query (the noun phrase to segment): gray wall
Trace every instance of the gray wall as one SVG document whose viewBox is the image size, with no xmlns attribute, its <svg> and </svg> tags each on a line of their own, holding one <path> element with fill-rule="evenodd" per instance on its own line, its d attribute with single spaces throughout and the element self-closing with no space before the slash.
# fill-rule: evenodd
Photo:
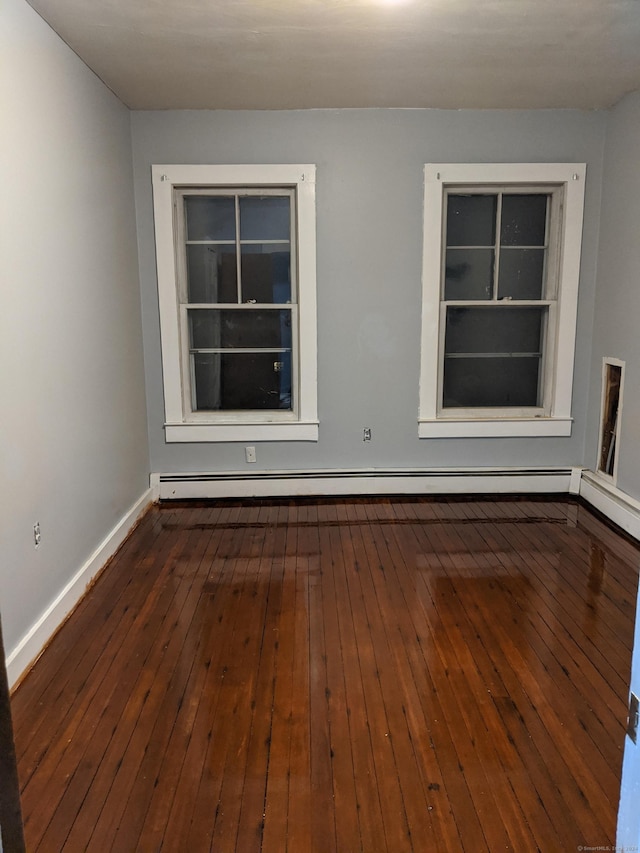
<svg viewBox="0 0 640 853">
<path fill-rule="evenodd" d="M 369 110 L 321 111 L 287 112 L 137 112 L 132 115 L 134 166 L 152 472 L 185 472 L 246 469 L 242 444 L 169 445 L 164 442 L 162 382 L 155 265 L 150 166 L 154 163 L 237 163 L 308 162 L 317 163 L 317 204 L 319 387 L 320 440 L 317 444 L 265 443 L 258 446 L 258 463 L 249 470 L 284 469 L 522 465 L 579 465 L 583 462 L 599 217 L 601 176 L 606 113 L 567 111 L 507 111 Z M 452 161 L 502 162 L 553 161 L 587 162 L 588 174 L 573 410 L 575 422 L 571 438 L 467 440 L 419 440 L 417 434 L 420 328 L 423 163 Z M 362 443 L 362 427 L 372 427 L 373 441 Z"/>
<path fill-rule="evenodd" d="M 596 466 L 599 432 L 602 357 L 618 357 L 626 362 L 624 399 L 618 449 L 619 455 L 618 486 L 630 496 L 640 500 L 640 196 L 640 92 L 626 98 L 611 110 L 608 117 L 601 217 L 600 249 L 598 259 L 597 292 L 592 351 L 592 374 L 585 464 L 592 469 Z"/>
<path fill-rule="evenodd" d="M 618 445 L 619 460 L 618 487 L 633 498 L 640 499 L 640 332 L 638 327 L 640 309 L 640 92 L 627 97 L 609 112 L 607 125 L 596 299 L 592 351 L 592 369 L 585 464 L 592 469 L 597 465 L 601 395 L 602 357 L 612 356 L 626 361 L 624 398 Z M 640 844 L 640 747 L 626 737 L 625 741 L 617 841 L 619 849 L 637 849 Z M 637 611 L 630 690 L 640 697 L 640 622 Z"/>
<path fill-rule="evenodd" d="M 618 448 L 619 458 L 618 487 L 633 498 L 640 499 L 640 333 L 638 327 L 640 312 L 640 92 L 625 98 L 608 113 L 601 212 L 601 224 L 592 350 L 592 365 L 585 464 L 592 469 L 597 465 L 601 395 L 602 357 L 617 357 L 626 362 L 624 396 Z M 640 746 L 625 738 L 617 839 L 618 848 L 637 849 L 640 844 Z M 636 625 L 630 689 L 640 697 L 640 603 L 636 611 Z"/>
<path fill-rule="evenodd" d="M 23 0 L 3 0 L 0 9 L 0 51 L 3 63 L 0 86 L 2 189 L 0 205 L 0 262 L 2 266 L 2 309 L 0 316 L 0 474 L 2 505 L 0 512 L 0 605 L 8 654 L 148 486 L 148 461 L 129 120 L 128 111 Z M 34 549 L 33 522 L 41 522 L 42 545 Z"/>
</svg>

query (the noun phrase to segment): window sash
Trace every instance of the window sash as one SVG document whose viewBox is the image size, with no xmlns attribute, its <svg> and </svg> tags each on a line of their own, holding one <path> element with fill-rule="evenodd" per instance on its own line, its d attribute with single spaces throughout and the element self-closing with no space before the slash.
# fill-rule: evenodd
<svg viewBox="0 0 640 853">
<path fill-rule="evenodd" d="M 492 279 L 492 294 L 490 299 L 483 301 L 500 301 L 498 290 L 501 250 L 511 251 L 518 249 L 545 249 L 545 263 L 543 273 L 543 286 L 540 300 L 552 300 L 557 298 L 559 273 L 559 249 L 561 234 L 564 189 L 562 185 L 553 184 L 520 185 L 516 184 L 480 184 L 444 185 L 442 191 L 441 240 L 440 299 L 446 302 L 445 289 L 445 263 L 447 251 L 461 249 L 490 249 L 494 251 L 494 269 Z M 495 195 L 498 199 L 494 242 L 486 245 L 448 245 L 447 234 L 447 217 L 449 197 L 459 195 Z M 543 246 L 505 245 L 501 243 L 501 217 L 503 197 L 514 195 L 548 195 L 545 237 Z"/>
<path fill-rule="evenodd" d="M 261 420 L 267 417 L 269 421 L 299 419 L 299 362 L 297 299 L 297 214 L 295 189 L 285 187 L 213 187 L 174 188 L 174 224 L 178 254 L 176 265 L 180 321 L 180 337 L 183 410 L 189 420 L 212 420 L 235 418 L 240 422 L 247 420 Z M 291 353 L 291 406 L 285 409 L 198 409 L 197 404 L 196 379 L 193 353 L 206 351 L 230 354 L 266 351 Z M 220 311 L 231 310 L 247 312 L 262 310 L 276 311 L 288 310 L 291 317 L 291 348 L 267 347 L 196 347 L 192 346 L 189 316 L 194 311 Z M 282 245 L 286 243 L 290 246 L 290 280 L 291 300 L 283 303 L 279 302 L 260 303 L 253 301 L 243 301 L 242 266 L 242 246 L 273 244 Z M 236 282 L 237 302 L 190 302 L 187 257 L 188 245 L 232 245 L 236 251 Z M 235 216 L 235 240 L 189 240 L 187 229 L 187 207 L 184 199 L 195 196 L 202 197 L 234 198 Z M 285 197 L 289 199 L 289 240 L 241 239 L 240 198 Z"/>
<path fill-rule="evenodd" d="M 440 287 L 441 299 L 447 301 L 446 286 L 446 263 L 449 252 L 492 252 L 491 295 L 484 301 L 523 301 L 517 297 L 500 297 L 500 281 L 501 265 L 508 254 L 523 250 L 541 252 L 543 256 L 542 282 L 540 300 L 557 298 L 559 269 L 558 254 L 562 208 L 563 187 L 556 185 L 479 185 L 444 186 L 442 197 L 442 257 Z M 487 196 L 496 197 L 495 230 L 493 243 L 465 245 L 449 243 L 447 230 L 449 199 L 453 196 Z M 502 221 L 503 201 L 506 196 L 545 195 L 547 199 L 544 240 L 542 244 L 528 245 L 502 242 Z M 461 297 L 458 301 L 472 301 Z"/>
<path fill-rule="evenodd" d="M 187 252 L 186 247 L 202 245 L 235 247 L 236 271 L 237 304 L 255 304 L 242 298 L 242 247 L 260 245 L 281 245 L 288 244 L 290 252 L 290 304 L 297 304 L 298 278 L 298 261 L 297 257 L 298 237 L 298 219 L 295 189 L 287 187 L 219 187 L 205 187 L 189 188 L 175 187 L 174 192 L 174 226 L 179 256 L 176 260 L 176 271 L 178 279 L 179 304 L 189 303 L 188 286 Z M 235 239 L 209 240 L 189 240 L 187 230 L 187 212 L 185 200 L 190 197 L 225 197 L 234 199 L 235 207 Z M 285 197 L 289 199 L 289 239 L 241 239 L 240 198 Z M 221 305 L 217 302 L 210 304 Z"/>
<path fill-rule="evenodd" d="M 538 418 L 545 415 L 551 405 L 553 386 L 553 370 L 555 351 L 554 331 L 557 323 L 557 302 L 548 300 L 542 301 L 512 302 L 508 303 L 476 302 L 462 303 L 458 301 L 440 303 L 439 339 L 438 348 L 439 355 L 438 366 L 438 396 L 437 415 L 442 418 L 459 419 L 514 418 Z M 507 312 L 514 309 L 530 307 L 539 309 L 543 311 L 540 348 L 539 388 L 538 397 L 541 405 L 531 406 L 444 406 L 445 362 L 446 311 L 449 307 L 462 308 L 470 306 L 482 308 L 496 306 Z M 488 353 L 479 357 L 489 357 Z"/>
<path fill-rule="evenodd" d="M 200 305 L 184 304 L 179 306 L 180 318 L 181 362 L 183 374 L 182 391 L 184 412 L 188 413 L 189 420 L 200 421 L 225 421 L 252 422 L 265 419 L 270 422 L 299 420 L 299 409 L 300 366 L 298 358 L 299 322 L 297 307 L 287 304 L 281 306 L 265 305 L 240 305 L 232 303 L 228 305 Z M 199 410 L 195 405 L 195 390 L 192 361 L 192 353 L 206 351 L 232 354 L 243 352 L 291 352 L 291 406 L 286 409 L 213 409 Z M 191 346 L 189 322 L 189 312 L 195 309 L 220 310 L 228 308 L 250 312 L 264 307 L 276 310 L 289 309 L 291 317 L 291 332 L 292 344 L 291 348 L 281 347 L 228 347 L 204 348 Z M 188 382 L 184 378 L 185 370 L 188 375 Z"/>
<path fill-rule="evenodd" d="M 563 190 L 562 185 L 548 184 L 523 185 L 517 184 L 480 184 L 444 185 L 442 193 L 440 276 L 439 282 L 440 302 L 439 315 L 437 393 L 436 413 L 438 417 L 459 418 L 539 417 L 549 415 L 552 401 L 553 361 L 555 354 L 554 331 L 557 314 L 556 307 L 558 288 L 558 249 Z M 462 308 L 466 307 L 512 309 L 533 307 L 546 308 L 542 320 L 538 378 L 538 406 L 458 406 L 444 405 L 446 359 L 450 357 L 446 350 L 447 315 L 449 308 Z M 494 242 L 484 245 L 448 245 L 447 224 L 449 197 L 460 195 L 478 196 L 487 195 L 496 197 Z M 447 252 L 452 249 L 490 249 L 494 252 L 490 299 L 445 299 Z M 504 246 L 501 239 L 501 219 L 504 196 L 545 195 L 547 200 L 544 241 L 543 245 L 527 246 Z M 500 298 L 499 289 L 501 251 L 524 248 L 544 249 L 545 255 L 542 273 L 541 295 L 539 299 Z"/>
</svg>

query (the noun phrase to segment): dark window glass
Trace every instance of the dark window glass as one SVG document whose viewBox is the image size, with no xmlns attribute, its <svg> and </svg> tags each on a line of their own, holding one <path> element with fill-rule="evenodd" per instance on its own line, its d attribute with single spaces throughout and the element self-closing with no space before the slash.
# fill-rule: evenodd
<svg viewBox="0 0 640 853">
<path fill-rule="evenodd" d="M 513 307 L 451 307 L 447 309 L 445 346 L 445 355 L 461 353 L 539 353 L 541 346 L 542 323 L 544 308 L 514 308 Z"/>
<path fill-rule="evenodd" d="M 501 244 L 507 246 L 545 246 L 546 227 L 547 195 L 537 194 L 508 195 L 504 194 L 502 200 L 501 233 Z"/>
<path fill-rule="evenodd" d="M 218 246 L 198 244 L 187 244 L 187 258 L 188 301 L 192 303 L 237 303 L 238 299 L 237 288 L 237 274 L 236 255 L 234 246 Z"/>
<path fill-rule="evenodd" d="M 447 249 L 446 254 L 445 281 L 445 300 L 472 300 L 491 299 L 494 270 L 494 250 L 482 248 L 472 249 Z"/>
<path fill-rule="evenodd" d="M 291 301 L 291 258 L 288 244 L 244 244 L 241 248 L 241 266 L 242 302 L 252 300 L 258 303 L 286 303 Z"/>
<path fill-rule="evenodd" d="M 493 246 L 495 241 L 497 195 L 448 195 L 447 200 L 447 235 L 446 242 L 447 246 Z"/>
<path fill-rule="evenodd" d="M 236 353 L 232 351 L 227 353 L 192 353 L 195 386 L 194 391 L 194 407 L 196 411 L 253 410 L 291 410 L 291 354 L 278 352 Z"/>
<path fill-rule="evenodd" d="M 201 309 L 189 311 L 191 349 L 246 348 L 290 348 L 292 340 L 291 321 L 291 311 L 287 309 L 261 310 L 224 309 L 220 310 Z"/>
<path fill-rule="evenodd" d="M 290 198 L 277 196 L 255 197 L 240 197 L 240 240 L 273 240 L 288 241 L 290 237 Z"/>
<path fill-rule="evenodd" d="M 546 249 L 528 249 L 508 248 L 502 250 L 500 254 L 500 262 L 498 288 L 498 299 L 509 297 L 519 300 L 533 300 L 542 298 L 545 255 Z"/>
<path fill-rule="evenodd" d="M 484 357 L 482 358 L 461 358 L 445 359 L 443 399 L 443 407 L 467 407 L 471 408 L 488 407 L 519 407 L 539 405 L 538 395 L 540 358 L 534 357 Z"/>
<path fill-rule="evenodd" d="M 187 224 L 187 240 L 234 241 L 236 236 L 235 219 L 235 197 L 217 196 L 213 197 L 203 196 L 186 196 L 185 201 Z"/>
</svg>

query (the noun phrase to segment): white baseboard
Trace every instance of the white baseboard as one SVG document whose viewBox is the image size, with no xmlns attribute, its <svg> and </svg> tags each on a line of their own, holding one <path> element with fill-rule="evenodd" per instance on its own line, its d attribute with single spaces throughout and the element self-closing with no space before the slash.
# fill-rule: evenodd
<svg viewBox="0 0 640 853">
<path fill-rule="evenodd" d="M 576 493 L 581 469 L 567 468 L 524 469 L 520 468 L 474 468 L 470 469 L 377 469 L 286 471 L 196 473 L 188 474 L 151 474 L 151 481 L 160 500 L 229 498 L 406 494 L 471 494 Z"/>
<path fill-rule="evenodd" d="M 160 501 L 160 475 L 156 473 L 151 473 L 149 477 L 151 497 L 154 502 Z"/>
<path fill-rule="evenodd" d="M 584 470 L 580 485 L 580 496 L 609 519 L 636 539 L 640 540 L 640 502 L 626 494 L 611 483 L 606 481 L 590 470 Z"/>
<path fill-rule="evenodd" d="M 110 558 L 117 550 L 138 520 L 153 501 L 153 491 L 150 487 L 125 514 L 76 573 L 8 655 L 6 661 L 9 686 L 14 686 L 20 678 L 29 668 L 40 654 L 53 635 L 86 592 L 89 585 L 97 576 Z"/>
</svg>

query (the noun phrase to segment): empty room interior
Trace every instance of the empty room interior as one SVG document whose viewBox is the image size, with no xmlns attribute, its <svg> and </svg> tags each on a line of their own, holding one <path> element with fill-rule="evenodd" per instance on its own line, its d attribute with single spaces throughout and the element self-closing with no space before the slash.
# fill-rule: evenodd
<svg viewBox="0 0 640 853">
<path fill-rule="evenodd" d="M 0 221 L 3 309 L 0 313 L 2 530 L 0 537 L 0 613 L 6 670 L 0 719 L 0 851 L 290 851 L 296 853 L 619 850 L 640 849 L 640 755 L 636 746 L 640 689 L 640 629 L 636 620 L 640 548 L 640 4 L 636 1 L 303 0 L 299 1 L 5 0 L 0 7 L 2 200 Z"/>
</svg>

